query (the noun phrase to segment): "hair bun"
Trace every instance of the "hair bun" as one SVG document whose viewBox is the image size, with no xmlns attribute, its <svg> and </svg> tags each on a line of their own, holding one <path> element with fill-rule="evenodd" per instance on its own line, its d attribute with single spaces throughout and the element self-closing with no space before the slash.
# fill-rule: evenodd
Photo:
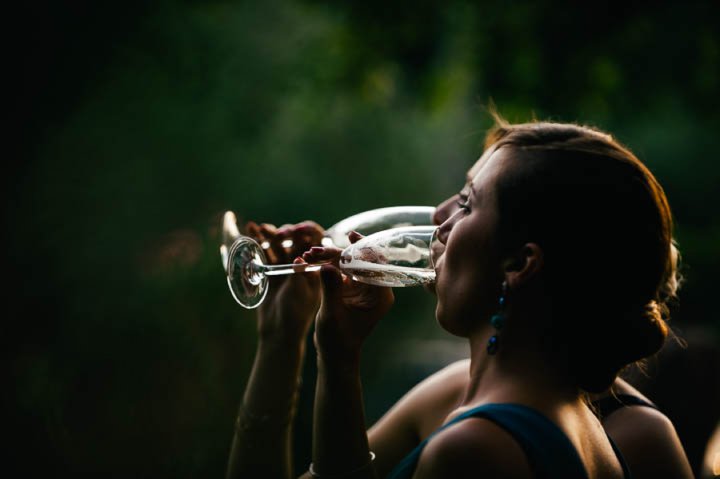
<svg viewBox="0 0 720 479">
<path fill-rule="evenodd" d="M 586 340 L 576 343 L 580 349 L 573 353 L 572 369 L 580 387 L 589 392 L 601 392 L 610 387 L 619 371 L 627 365 L 657 353 L 662 347 L 669 333 L 669 329 L 665 320 L 667 308 L 665 304 L 652 300 L 638 310 L 624 314 L 607 313 L 607 327 L 590 331 Z"/>
</svg>

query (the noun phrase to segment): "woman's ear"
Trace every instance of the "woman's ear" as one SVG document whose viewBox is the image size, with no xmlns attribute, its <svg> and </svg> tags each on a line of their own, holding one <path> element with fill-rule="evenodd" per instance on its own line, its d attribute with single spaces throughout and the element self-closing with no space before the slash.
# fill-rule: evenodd
<svg viewBox="0 0 720 479">
<path fill-rule="evenodd" d="M 538 275 L 544 266 L 544 254 L 542 249 L 537 243 L 527 243 L 522 247 L 504 263 L 505 274 L 505 278 L 508 284 L 511 289 L 518 289 L 526 284 Z"/>
</svg>

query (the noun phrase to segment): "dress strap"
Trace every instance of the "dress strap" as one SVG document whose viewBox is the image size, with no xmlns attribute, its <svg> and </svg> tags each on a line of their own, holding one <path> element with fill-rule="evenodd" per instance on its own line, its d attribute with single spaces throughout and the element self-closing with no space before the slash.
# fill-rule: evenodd
<svg viewBox="0 0 720 479">
<path fill-rule="evenodd" d="M 624 479 L 633 479 L 632 475 L 626 462 L 623 457 L 621 452 L 615 443 L 610 436 L 606 432 L 607 437 L 621 465 L 623 471 L 623 475 Z"/>
<path fill-rule="evenodd" d="M 658 410 L 656 405 L 637 396 L 628 394 L 612 394 L 592 402 L 594 408 L 598 417 L 602 419 L 607 417 L 619 409 L 629 406 L 640 406 L 649 407 Z"/>
</svg>

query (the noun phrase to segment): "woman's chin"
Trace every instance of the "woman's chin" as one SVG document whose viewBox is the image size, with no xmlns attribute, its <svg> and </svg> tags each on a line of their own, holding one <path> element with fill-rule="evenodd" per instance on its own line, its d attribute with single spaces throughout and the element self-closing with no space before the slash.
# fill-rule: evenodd
<svg viewBox="0 0 720 479">
<path fill-rule="evenodd" d="M 462 320 L 465 316 L 459 311 L 452 308 L 445 308 L 440 300 L 438 301 L 435 312 L 436 321 L 441 328 L 452 335 L 458 337 L 467 338 L 472 325 Z"/>
<path fill-rule="evenodd" d="M 451 332 L 448 328 L 449 324 L 447 322 L 447 317 L 446 312 L 439 301 L 436 306 L 435 315 L 436 320 L 439 325 L 446 331 Z"/>
</svg>

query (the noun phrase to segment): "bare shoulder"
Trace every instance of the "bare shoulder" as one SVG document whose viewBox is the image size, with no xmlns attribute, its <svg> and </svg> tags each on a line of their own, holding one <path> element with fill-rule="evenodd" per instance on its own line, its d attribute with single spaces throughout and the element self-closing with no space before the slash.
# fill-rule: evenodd
<svg viewBox="0 0 720 479">
<path fill-rule="evenodd" d="M 469 378 L 470 359 L 464 359 L 452 363 L 444 367 L 427 378 L 418 384 L 417 390 L 422 391 L 433 390 L 438 389 L 447 394 L 451 393 L 456 395 L 464 389 Z"/>
<path fill-rule="evenodd" d="M 469 375 L 470 359 L 462 359 L 449 364 L 431 375 L 417 385 L 420 387 L 429 387 L 439 382 L 447 385 L 447 381 L 461 382 L 464 387 L 465 384 Z"/>
<path fill-rule="evenodd" d="M 468 380 L 469 374 L 469 360 L 461 360 L 448 365 L 424 379 L 404 395 L 378 422 L 375 426 L 382 427 L 385 422 L 401 420 L 406 426 L 414 429 L 418 437 L 423 438 L 440 426 L 446 417 L 455 407 L 460 399 Z"/>
<path fill-rule="evenodd" d="M 670 419 L 658 409 L 642 406 L 627 406 L 616 410 L 602 421 L 605 429 L 617 443 L 622 440 L 652 442 L 659 447 L 664 443 L 673 442 L 678 438 L 674 426 Z M 618 379 L 613 386 L 615 393 L 632 395 L 640 398 L 652 404 L 651 400 L 631 385 L 625 381 Z"/>
<path fill-rule="evenodd" d="M 377 454 L 376 467 L 381 477 L 385 474 L 420 442 L 438 428 L 460 400 L 469 376 L 469 361 L 458 361 L 441 369 L 422 381 L 407 393 L 368 430 L 369 445 Z"/>
<path fill-rule="evenodd" d="M 603 420 L 603 427 L 617 445 L 630 468 L 635 478 L 693 478 L 692 473 L 686 454 L 672 421 L 660 411 L 653 408 L 641 406 L 630 406 L 619 409 Z"/>
<path fill-rule="evenodd" d="M 445 477 L 462 478 L 478 477 L 481 471 L 483 477 L 501 477 L 511 479 L 524 479 L 533 477 L 523 450 L 507 432 L 492 422 L 482 418 L 468 418 L 438 433 L 428 444 L 421 455 L 415 475 L 415 479 L 424 479 Z"/>
<path fill-rule="evenodd" d="M 429 411 L 436 411 L 441 414 L 441 422 L 437 423 L 436 427 L 440 425 L 445 417 L 454 407 L 461 398 L 462 393 L 466 387 L 469 376 L 469 360 L 460 360 L 448 365 L 424 379 L 402 397 L 396 406 L 404 409 L 412 413 L 421 413 L 426 416 Z"/>
<path fill-rule="evenodd" d="M 623 442 L 634 443 L 641 441 L 648 447 L 652 446 L 659 447 L 672 445 L 677 439 L 677 433 L 671 420 L 660 411 L 649 407 L 637 406 L 630 406 L 619 409 L 603 420 L 603 427 L 617 443 Z"/>
</svg>

